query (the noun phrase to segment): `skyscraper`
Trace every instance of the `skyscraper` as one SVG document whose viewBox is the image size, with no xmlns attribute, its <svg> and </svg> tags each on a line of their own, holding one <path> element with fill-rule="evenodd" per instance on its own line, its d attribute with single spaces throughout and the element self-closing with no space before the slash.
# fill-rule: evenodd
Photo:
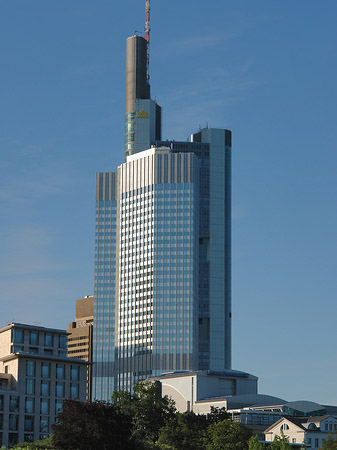
<svg viewBox="0 0 337 450">
<path fill-rule="evenodd" d="M 133 36 L 127 40 L 126 109 L 126 161 L 116 172 L 97 173 L 96 198 L 95 277 L 93 398 L 109 399 L 114 389 L 132 389 L 135 382 L 164 372 L 182 370 L 222 370 L 231 368 L 231 131 L 221 129 L 203 129 L 192 135 L 191 142 L 161 141 L 161 109 L 150 97 L 150 88 L 147 75 L 148 41 L 140 36 Z"/>
</svg>

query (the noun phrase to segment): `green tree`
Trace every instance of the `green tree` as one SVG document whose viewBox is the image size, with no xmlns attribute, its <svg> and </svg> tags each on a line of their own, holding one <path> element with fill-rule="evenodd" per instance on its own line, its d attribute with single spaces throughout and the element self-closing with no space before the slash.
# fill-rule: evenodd
<svg viewBox="0 0 337 450">
<path fill-rule="evenodd" d="M 253 435 L 248 441 L 248 450 L 264 450 L 266 446 L 266 445 L 260 442 L 257 435 Z"/>
<path fill-rule="evenodd" d="M 160 430 L 166 423 L 174 418 L 176 409 L 173 401 L 166 396 L 162 398 L 159 393 L 157 384 L 149 382 L 140 382 L 135 385 L 133 394 L 123 391 L 114 392 L 112 398 L 112 403 L 118 406 L 122 412 L 130 417 L 133 423 L 133 436 L 139 447 L 151 448 L 158 439 Z"/>
<path fill-rule="evenodd" d="M 207 414 L 207 418 L 208 424 L 215 424 L 223 420 L 229 419 L 230 416 L 224 407 L 222 408 L 211 406 L 210 408 L 210 412 L 211 413 Z"/>
<path fill-rule="evenodd" d="M 250 430 L 241 424 L 230 420 L 224 420 L 208 427 L 207 434 L 208 441 L 205 447 L 208 450 L 244 450 L 247 448 L 248 442 L 252 434 Z"/>
<path fill-rule="evenodd" d="M 206 432 L 208 425 L 206 415 L 197 415 L 192 412 L 186 412 L 184 413 L 177 413 L 174 419 L 165 425 L 160 431 L 160 435 L 157 444 L 160 449 L 181 450 L 204 450 Z"/>
<path fill-rule="evenodd" d="M 270 443 L 269 448 L 271 450 L 290 450 L 292 447 L 287 436 L 286 437 L 282 431 L 281 436 L 275 436 L 273 441 Z"/>
<path fill-rule="evenodd" d="M 324 450 L 337 450 L 337 434 L 335 433 L 333 434 L 329 434 L 326 439 L 323 440 L 323 443 L 321 449 Z"/>
<path fill-rule="evenodd" d="M 53 427 L 53 432 L 52 441 L 56 449 L 63 450 L 133 450 L 136 448 L 131 437 L 132 424 L 130 418 L 126 415 L 115 405 L 97 401 L 85 403 L 73 400 L 64 400 L 62 411 L 58 414 L 56 423 Z"/>
<path fill-rule="evenodd" d="M 54 448 L 52 441 L 52 434 L 50 437 L 42 440 L 40 440 L 33 442 L 25 442 L 16 444 L 13 448 L 13 450 L 18 450 L 22 449 L 27 450 L 53 450 Z"/>
</svg>

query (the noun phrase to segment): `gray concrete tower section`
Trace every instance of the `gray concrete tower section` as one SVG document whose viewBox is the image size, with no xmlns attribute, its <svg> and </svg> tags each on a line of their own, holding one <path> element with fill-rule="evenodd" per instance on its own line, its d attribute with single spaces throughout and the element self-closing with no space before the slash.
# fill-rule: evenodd
<svg viewBox="0 0 337 450">
<path fill-rule="evenodd" d="M 135 35 L 127 39 L 126 74 L 126 105 L 125 128 L 125 153 L 126 157 L 144 150 L 149 149 L 154 142 L 161 139 L 161 108 L 155 101 L 150 99 L 150 86 L 147 75 L 147 41 L 141 36 Z"/>
<path fill-rule="evenodd" d="M 147 79 L 147 41 L 141 36 L 134 35 L 127 39 L 126 52 L 126 114 L 135 112 L 135 102 L 136 98 L 145 99 L 150 99 L 150 86 Z"/>
</svg>

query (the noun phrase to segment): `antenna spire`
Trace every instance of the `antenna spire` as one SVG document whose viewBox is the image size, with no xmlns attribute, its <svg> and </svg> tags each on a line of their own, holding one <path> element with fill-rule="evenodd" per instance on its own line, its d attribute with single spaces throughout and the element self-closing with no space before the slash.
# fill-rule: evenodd
<svg viewBox="0 0 337 450">
<path fill-rule="evenodd" d="M 145 32 L 144 37 L 147 42 L 147 81 L 149 82 L 150 77 L 149 72 L 149 62 L 150 56 L 149 52 L 150 40 L 150 0 L 146 0 L 146 5 L 145 12 L 146 10 L 145 21 Z"/>
</svg>

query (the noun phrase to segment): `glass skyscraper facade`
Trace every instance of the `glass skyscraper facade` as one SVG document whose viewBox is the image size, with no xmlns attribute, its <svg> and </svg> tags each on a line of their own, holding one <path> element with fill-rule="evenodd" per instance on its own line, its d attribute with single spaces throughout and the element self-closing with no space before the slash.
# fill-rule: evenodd
<svg viewBox="0 0 337 450">
<path fill-rule="evenodd" d="M 136 382 L 168 371 L 203 370 L 222 371 L 231 367 L 231 131 L 223 129 L 202 129 L 191 136 L 191 142 L 161 141 L 161 109 L 150 97 L 150 88 L 146 74 L 146 43 L 141 36 L 133 36 L 127 40 L 126 114 L 125 144 L 126 160 L 115 172 L 97 174 L 96 191 L 96 219 L 93 398 L 109 400 L 114 389 L 131 390 Z"/>
<path fill-rule="evenodd" d="M 116 302 L 116 266 L 117 262 L 116 245 L 117 217 L 116 173 L 97 173 L 96 178 L 95 239 L 94 293 L 94 320 L 93 373 L 94 387 L 93 398 L 110 399 L 111 395 L 115 388 L 115 324 Z"/>
</svg>

